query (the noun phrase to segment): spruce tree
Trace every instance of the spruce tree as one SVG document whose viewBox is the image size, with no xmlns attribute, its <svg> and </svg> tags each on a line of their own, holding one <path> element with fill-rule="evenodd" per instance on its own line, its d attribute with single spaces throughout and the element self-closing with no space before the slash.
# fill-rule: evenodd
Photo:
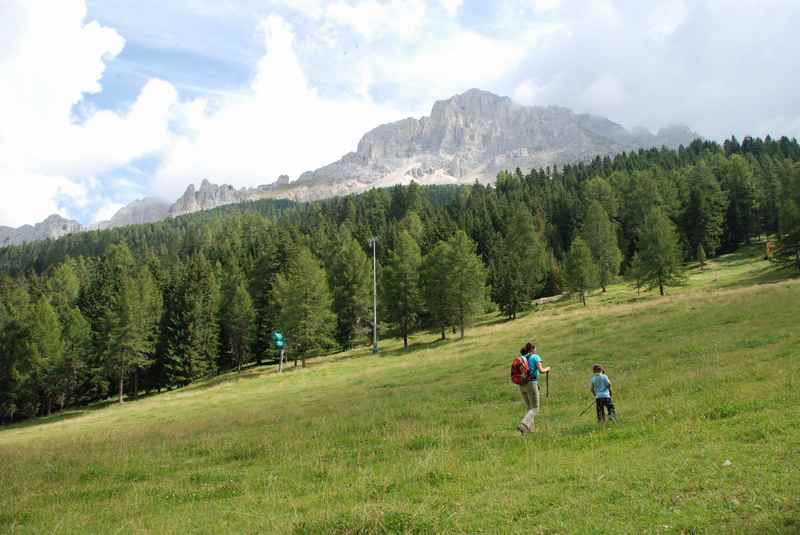
<svg viewBox="0 0 800 535">
<path fill-rule="evenodd" d="M 598 268 L 599 283 L 604 293 L 612 277 L 616 276 L 620 267 L 622 256 L 618 246 L 616 232 L 603 206 L 597 201 L 592 201 L 589 206 L 585 220 L 582 236 L 590 248 L 594 261 Z"/>
<path fill-rule="evenodd" d="M 362 334 L 370 316 L 372 297 L 372 263 L 362 248 L 349 234 L 345 232 L 334 260 L 334 268 L 332 274 L 333 300 L 333 308 L 337 317 L 336 340 L 344 350 L 352 347 L 354 341 Z"/>
<path fill-rule="evenodd" d="M 532 217 L 527 209 L 518 205 L 512 209 L 504 240 L 499 244 L 491 270 L 492 296 L 493 300 L 508 318 L 515 319 L 518 312 L 529 306 L 531 301 L 542 288 L 545 280 L 547 258 L 545 248 L 534 228 Z"/>
<path fill-rule="evenodd" d="M 591 251 L 586 243 L 581 237 L 577 237 L 573 242 L 570 248 L 566 263 L 566 279 L 569 286 L 572 290 L 579 293 L 583 305 L 586 306 L 586 295 L 588 291 L 598 285 L 599 276 L 598 269 L 592 257 Z"/>
<path fill-rule="evenodd" d="M 419 273 L 422 261 L 419 247 L 409 233 L 405 231 L 401 231 L 398 237 L 395 248 L 390 254 L 387 266 L 383 275 L 383 303 L 387 310 L 390 322 L 394 324 L 404 341 L 404 348 L 408 348 L 408 336 L 417 323 L 420 312 L 422 301 L 419 288 Z"/>
<path fill-rule="evenodd" d="M 661 209 L 655 209 L 648 216 L 641 232 L 639 241 L 642 270 L 642 281 L 651 288 L 659 287 L 660 295 L 664 295 L 666 286 L 681 284 L 684 278 L 681 262 L 681 253 L 677 235 L 673 224 Z"/>
<path fill-rule="evenodd" d="M 288 353 L 296 359 L 300 357 L 305 367 L 305 357 L 328 348 L 333 344 L 332 336 L 336 325 L 336 318 L 332 310 L 332 298 L 326 274 L 318 259 L 305 247 L 300 246 L 291 256 L 285 271 L 277 275 L 274 282 L 272 298 L 278 310 L 276 328 L 282 331 L 285 335 Z"/>
<path fill-rule="evenodd" d="M 450 269 L 448 279 L 448 287 L 454 318 L 460 330 L 460 338 L 463 339 L 465 328 L 481 310 L 485 302 L 486 288 L 486 273 L 483 265 L 476 252 L 475 243 L 468 237 L 464 231 L 458 231 L 448 242 L 450 250 Z"/>
<path fill-rule="evenodd" d="M 720 246 L 723 232 L 723 227 L 728 201 L 726 194 L 722 191 L 718 182 L 708 165 L 701 162 L 700 164 L 690 167 L 686 178 L 689 188 L 688 197 L 680 217 L 680 227 L 686 241 L 688 254 L 697 250 L 698 245 L 702 245 L 707 254 L 715 255 Z M 648 230 L 643 226 L 644 231 Z"/>
</svg>

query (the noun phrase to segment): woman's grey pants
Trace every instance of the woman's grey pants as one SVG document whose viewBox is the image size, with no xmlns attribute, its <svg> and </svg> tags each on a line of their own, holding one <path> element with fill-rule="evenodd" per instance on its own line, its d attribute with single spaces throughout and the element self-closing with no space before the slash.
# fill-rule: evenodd
<svg viewBox="0 0 800 535">
<path fill-rule="evenodd" d="M 521 423 L 529 429 L 533 429 L 534 421 L 534 417 L 538 414 L 539 406 L 539 393 L 538 384 L 530 382 L 519 386 L 520 392 L 528 410 Z"/>
</svg>

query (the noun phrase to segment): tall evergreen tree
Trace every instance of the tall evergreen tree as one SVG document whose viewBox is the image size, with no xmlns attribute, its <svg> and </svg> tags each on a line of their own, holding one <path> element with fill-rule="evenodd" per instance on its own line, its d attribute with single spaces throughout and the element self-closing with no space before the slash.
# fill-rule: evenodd
<svg viewBox="0 0 800 535">
<path fill-rule="evenodd" d="M 433 326 L 441 330 L 441 338 L 445 340 L 447 327 L 454 324 L 455 313 L 453 300 L 450 290 L 450 276 L 451 262 L 453 257 L 450 245 L 447 241 L 439 241 L 425 257 L 422 264 L 420 278 L 420 286 L 425 304 L 426 311 Z"/>
<path fill-rule="evenodd" d="M 640 238 L 640 254 L 642 269 L 642 279 L 651 289 L 658 287 L 661 295 L 665 295 L 665 286 L 681 284 L 684 278 L 681 260 L 681 254 L 676 231 L 674 226 L 667 216 L 659 209 L 655 209 L 647 216 Z"/>
<path fill-rule="evenodd" d="M 616 233 L 610 220 L 602 205 L 597 201 L 592 201 L 589 206 L 585 220 L 582 236 L 590 248 L 595 265 L 598 267 L 599 283 L 604 293 L 612 277 L 618 274 L 622 258 L 618 245 Z"/>
<path fill-rule="evenodd" d="M 26 396 L 25 389 L 29 383 L 27 377 L 31 370 L 31 362 L 27 341 L 30 337 L 28 317 L 31 304 L 29 294 L 21 284 L 5 276 L 0 276 L 0 422 L 12 422 L 17 414 L 22 413 L 24 400 Z"/>
<path fill-rule="evenodd" d="M 530 305 L 531 301 L 541 289 L 545 280 L 547 258 L 545 248 L 534 228 L 532 218 L 528 210 L 517 207 L 512 212 L 505 237 L 499 245 L 491 270 L 492 298 L 506 316 L 511 319 L 516 318 L 516 314 Z"/>
<path fill-rule="evenodd" d="M 388 313 L 389 319 L 397 328 L 404 341 L 404 348 L 408 348 L 408 336 L 417 323 L 422 301 L 419 288 L 419 273 L 422 261 L 419 247 L 409 233 L 401 230 L 395 248 L 390 254 L 388 264 L 383 275 L 383 301 Z"/>
<path fill-rule="evenodd" d="M 251 298 L 243 282 L 241 282 L 236 289 L 226 313 L 225 321 L 228 325 L 229 339 L 229 350 L 238 371 L 241 371 L 242 365 L 250 359 L 253 340 L 255 332 L 255 314 Z"/>
<path fill-rule="evenodd" d="M 332 336 L 337 319 L 332 311 L 332 298 L 325 271 L 316 257 L 306 248 L 301 246 L 291 256 L 285 271 L 277 275 L 273 285 L 273 300 L 278 310 L 276 327 L 284 332 L 289 354 L 301 358 L 304 366 L 306 357 L 329 347 L 333 344 Z"/>
<path fill-rule="evenodd" d="M 30 383 L 27 389 L 31 395 L 30 416 L 42 411 L 49 416 L 55 404 L 59 403 L 58 372 L 62 366 L 64 348 L 63 343 L 61 326 L 56 311 L 45 298 L 40 298 L 30 310 L 30 314 L 27 320 L 29 336 L 27 342 L 31 365 Z"/>
<path fill-rule="evenodd" d="M 594 262 L 590 249 L 582 237 L 577 237 L 572 244 L 566 262 L 566 279 L 571 289 L 579 293 L 583 305 L 586 306 L 586 296 L 587 292 L 598 285 L 599 271 Z"/>
<path fill-rule="evenodd" d="M 158 327 L 163 305 L 162 296 L 151 273 L 143 265 L 123 280 L 112 305 L 111 344 L 109 350 L 109 362 L 118 385 L 117 391 L 119 402 L 123 402 L 125 379 L 132 375 L 134 379 L 134 396 L 138 394 L 138 371 L 152 364 L 151 357 L 156 345 Z"/>
<path fill-rule="evenodd" d="M 726 194 L 728 201 L 724 219 L 722 242 L 724 250 L 733 251 L 741 244 L 748 242 L 752 236 L 759 230 L 758 211 L 757 213 L 758 200 L 753 167 L 744 156 L 735 154 L 721 166 L 721 187 Z"/>
<path fill-rule="evenodd" d="M 708 165 L 702 163 L 690 168 L 687 174 L 688 189 L 688 198 L 680 218 L 681 230 L 686 240 L 688 256 L 701 244 L 707 254 L 715 255 L 720 246 L 723 232 L 724 219 L 728 203 L 727 195 L 721 190 L 719 183 Z"/>
<path fill-rule="evenodd" d="M 448 242 L 450 250 L 450 271 L 448 279 L 448 287 L 455 320 L 460 330 L 460 339 L 464 337 L 465 326 L 471 323 L 474 318 L 481 310 L 485 302 L 486 288 L 486 271 L 476 252 L 475 243 L 468 237 L 464 231 L 458 231 Z"/>
<path fill-rule="evenodd" d="M 362 335 L 370 315 L 372 295 L 372 267 L 371 262 L 361 247 L 349 234 L 345 233 L 334 260 L 334 268 L 332 274 L 333 300 L 333 307 L 337 318 L 336 339 L 343 349 L 351 348 L 355 339 Z"/>
</svg>

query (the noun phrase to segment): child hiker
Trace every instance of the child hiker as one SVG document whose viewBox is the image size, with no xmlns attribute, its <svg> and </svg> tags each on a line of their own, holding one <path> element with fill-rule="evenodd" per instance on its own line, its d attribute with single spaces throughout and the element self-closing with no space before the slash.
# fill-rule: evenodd
<svg viewBox="0 0 800 535">
<path fill-rule="evenodd" d="M 612 399 L 612 388 L 611 383 L 601 365 L 595 363 L 592 367 L 593 375 L 591 379 L 590 389 L 595 397 L 597 419 L 598 423 L 603 423 L 606 418 L 605 412 L 607 411 L 609 420 L 616 421 L 616 414 L 614 405 Z"/>
<path fill-rule="evenodd" d="M 538 380 L 540 373 L 549 373 L 551 367 L 542 367 L 542 359 L 536 352 L 536 346 L 529 342 L 520 351 L 520 360 L 527 364 L 526 376 L 519 381 L 514 379 L 515 371 L 512 363 L 512 380 L 519 386 L 520 392 L 527 409 L 527 412 L 517 428 L 523 438 L 534 429 L 534 417 L 538 414 L 539 406 L 539 398 Z"/>
</svg>

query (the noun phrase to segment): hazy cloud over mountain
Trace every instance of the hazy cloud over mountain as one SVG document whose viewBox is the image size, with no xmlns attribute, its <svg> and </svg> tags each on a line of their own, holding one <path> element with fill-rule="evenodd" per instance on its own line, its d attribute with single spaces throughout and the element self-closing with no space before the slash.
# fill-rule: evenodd
<svg viewBox="0 0 800 535">
<path fill-rule="evenodd" d="M 0 4 L 0 204 L 0 225 L 31 223 L 55 212 L 89 222 L 138 197 L 154 193 L 174 199 L 188 183 L 206 177 L 240 186 L 260 184 L 330 163 L 354 147 L 363 133 L 378 124 L 428 112 L 432 102 L 476 86 L 530 104 L 557 104 L 605 116 L 629 127 L 682 123 L 711 138 L 745 134 L 800 135 L 800 75 L 794 65 L 800 48 L 794 32 L 800 21 L 800 4 L 794 0 L 614 1 L 541 0 L 490 2 L 462 0 L 312 0 L 236 1 L 196 0 L 117 2 L 98 0 L 10 0 Z"/>
</svg>

